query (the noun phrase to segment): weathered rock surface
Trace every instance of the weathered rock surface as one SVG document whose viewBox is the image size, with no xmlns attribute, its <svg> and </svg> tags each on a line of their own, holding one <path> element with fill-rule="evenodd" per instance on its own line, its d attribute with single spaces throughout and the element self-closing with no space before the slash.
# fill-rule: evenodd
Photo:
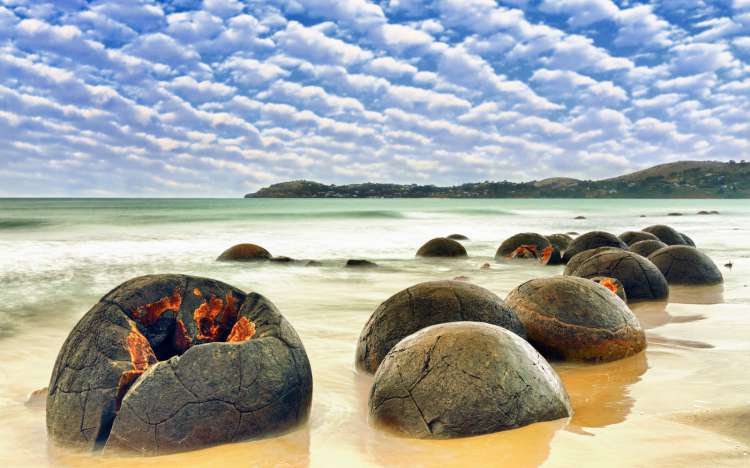
<svg viewBox="0 0 750 468">
<path fill-rule="evenodd" d="M 629 301 L 652 300 L 666 300 L 669 293 L 668 285 L 664 276 L 654 264 L 646 258 L 634 253 L 625 251 L 605 251 L 592 256 L 583 262 L 571 275 L 586 278 L 602 276 L 615 278 L 621 282 L 624 287 Z"/>
<path fill-rule="evenodd" d="M 560 252 L 564 252 L 568 248 L 569 244 L 573 241 L 573 237 L 567 234 L 563 233 L 554 233 L 556 234 L 547 235 L 546 237 L 552 246 Z"/>
<path fill-rule="evenodd" d="M 623 241 L 626 245 L 630 246 L 635 243 L 640 241 L 649 240 L 659 240 L 654 234 L 642 231 L 626 231 L 618 236 L 619 239 Z"/>
<path fill-rule="evenodd" d="M 658 240 L 645 240 L 636 242 L 631 245 L 629 249 L 631 252 L 635 253 L 644 257 L 648 257 L 652 253 L 662 248 L 668 246 L 661 241 L 657 239 Z"/>
<path fill-rule="evenodd" d="M 89 449 L 107 448 L 155 455 L 267 435 L 286 430 L 307 419 L 311 401 L 312 381 L 309 363 L 303 345 L 294 330 L 270 301 L 255 292 L 247 294 L 229 285 L 209 279 L 180 275 L 151 275 L 136 278 L 122 284 L 103 297 L 75 326 L 60 351 L 52 374 L 47 401 L 47 428 L 50 439 L 59 444 Z"/>
<path fill-rule="evenodd" d="M 502 242 L 496 252 L 495 256 L 496 258 L 511 257 L 516 250 L 522 247 L 528 250 L 532 250 L 536 253 L 540 252 L 545 248 L 551 245 L 549 240 L 546 237 L 536 233 L 520 233 L 514 235 Z"/>
<path fill-rule="evenodd" d="M 447 239 L 456 240 L 468 240 L 470 239 L 466 236 L 462 234 L 453 234 L 446 236 Z"/>
<path fill-rule="evenodd" d="M 271 259 L 272 255 L 264 248 L 255 244 L 243 243 L 231 247 L 223 252 L 217 259 L 219 261 L 233 261 L 240 262 L 263 261 Z"/>
<path fill-rule="evenodd" d="M 645 335 L 637 319 L 624 302 L 604 286 L 588 279 L 561 276 L 530 280 L 514 289 L 505 300 L 515 310 L 526 328 L 529 342 L 548 358 L 589 361 L 611 361 L 638 353 L 646 347 Z"/>
<path fill-rule="evenodd" d="M 583 251 L 601 247 L 616 247 L 622 249 L 627 249 L 627 245 L 617 237 L 612 234 L 602 231 L 591 231 L 577 237 L 568 247 L 565 251 L 563 257 L 563 263 L 568 263 L 574 256 Z"/>
<path fill-rule="evenodd" d="M 523 337 L 526 332 L 513 311 L 495 293 L 476 285 L 461 281 L 429 281 L 412 286 L 395 294 L 380 305 L 373 313 L 364 327 L 358 341 L 356 356 L 357 368 L 374 373 L 390 349 L 405 337 L 423 328 L 440 323 L 459 321 L 469 321 L 484 322 L 506 328 Z"/>
<path fill-rule="evenodd" d="M 687 245 L 687 243 L 682 235 L 674 229 L 665 225 L 653 225 L 643 229 L 643 231 L 653 234 L 661 241 L 668 245 Z"/>
<path fill-rule="evenodd" d="M 648 258 L 662 272 L 669 284 L 711 285 L 723 282 L 723 277 L 717 266 L 706 254 L 691 246 L 668 246 L 652 253 Z"/>
<path fill-rule="evenodd" d="M 566 265 L 563 275 L 570 275 L 586 260 L 592 256 L 606 251 L 622 251 L 623 249 L 616 247 L 599 247 L 593 249 L 585 250 L 577 254 L 570 259 Z"/>
<path fill-rule="evenodd" d="M 544 358 L 520 337 L 500 327 L 484 323 L 468 322 L 455 322 L 431 326 L 405 338 L 391 350 L 376 373 L 369 400 L 370 415 L 373 421 L 409 437 L 422 438 L 450 438 L 488 433 L 520 427 L 536 422 L 567 418 L 571 413 L 569 398 L 558 376 Z"/>
<path fill-rule="evenodd" d="M 445 238 L 435 238 L 422 245 L 417 252 L 416 256 L 421 257 L 466 257 L 467 253 L 464 247 L 458 242 L 454 240 Z"/>
</svg>

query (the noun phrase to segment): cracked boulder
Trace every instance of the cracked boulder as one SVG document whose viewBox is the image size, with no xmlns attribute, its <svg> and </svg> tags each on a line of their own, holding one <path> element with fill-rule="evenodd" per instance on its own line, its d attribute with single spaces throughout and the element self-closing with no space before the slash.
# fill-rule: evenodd
<svg viewBox="0 0 750 468">
<path fill-rule="evenodd" d="M 577 237 L 568 247 L 565 251 L 563 257 L 563 263 L 567 264 L 574 256 L 584 251 L 601 247 L 613 247 L 621 249 L 627 249 L 627 245 L 617 237 L 610 233 L 602 231 L 591 231 Z"/>
<path fill-rule="evenodd" d="M 661 241 L 668 245 L 688 245 L 688 243 L 681 233 L 666 225 L 654 225 L 643 229 L 642 231 L 653 234 Z"/>
<path fill-rule="evenodd" d="M 359 338 L 356 353 L 356 364 L 358 368 L 370 373 L 374 373 L 386 355 L 399 341 L 423 328 L 440 323 L 461 321 L 484 322 L 503 327 L 525 338 L 525 331 L 516 314 L 496 295 L 490 291 L 481 287 L 467 282 L 443 280 L 420 283 L 397 293 L 381 304 L 373 313 L 364 327 Z"/>
<path fill-rule="evenodd" d="M 561 233 L 557 233 L 555 234 L 547 235 L 546 237 L 552 246 L 557 250 L 561 252 L 565 251 L 574 238 L 567 234 Z"/>
<path fill-rule="evenodd" d="M 409 336 L 398 343 L 388 354 L 376 373 L 369 399 L 369 410 L 371 418 L 375 423 L 408 437 L 442 439 L 490 433 L 570 416 L 571 410 L 568 396 L 558 376 L 544 358 L 519 336 L 500 327 L 484 323 L 470 322 L 454 322 L 431 326 Z"/>
<path fill-rule="evenodd" d="M 615 278 L 624 286 L 628 301 L 655 300 L 666 300 L 669 293 L 667 281 L 659 269 L 645 257 L 626 251 L 604 251 L 590 257 L 583 262 L 573 271 L 565 274 L 586 278 L 592 278 L 601 276 Z"/>
<path fill-rule="evenodd" d="M 647 240 L 658 240 L 658 237 L 648 232 L 642 231 L 626 231 L 618 236 L 619 239 L 629 246 L 630 246 L 637 242 Z"/>
<path fill-rule="evenodd" d="M 51 440 L 58 444 L 92 450 L 123 450 L 151 456 L 274 434 L 289 429 L 306 420 L 311 403 L 312 381 L 308 359 L 302 343 L 294 330 L 270 301 L 255 292 L 247 294 L 229 285 L 209 279 L 182 275 L 150 275 L 129 280 L 105 295 L 75 326 L 60 350 L 51 378 L 47 400 L 47 429 Z"/>
<path fill-rule="evenodd" d="M 669 284 L 708 285 L 723 283 L 723 276 L 715 264 L 706 254 L 691 246 L 679 246 L 675 245 L 663 248 L 652 253 L 648 258 L 662 273 Z"/>
<path fill-rule="evenodd" d="M 667 245 L 661 241 L 657 239 L 658 240 L 645 240 L 636 242 L 631 245 L 629 249 L 631 252 L 635 253 L 644 257 L 648 257 L 652 253 L 662 248 L 667 247 Z"/>
<path fill-rule="evenodd" d="M 272 255 L 264 248 L 255 244 L 243 243 L 231 247 L 223 252 L 216 260 L 221 261 L 248 262 L 259 261 L 266 261 L 272 259 Z"/>
<path fill-rule="evenodd" d="M 515 288 L 505 300 L 516 312 L 526 328 L 529 342 L 547 358 L 569 360 L 599 362 L 617 360 L 640 352 L 646 347 L 645 335 L 638 320 L 625 303 L 608 288 L 592 280 L 566 276 L 558 276 L 530 280 Z"/>
<path fill-rule="evenodd" d="M 467 257 L 467 252 L 463 246 L 455 240 L 441 237 L 439 238 L 435 238 L 422 245 L 418 250 L 416 256 L 421 257 Z"/>
<path fill-rule="evenodd" d="M 624 287 L 620 281 L 615 278 L 599 276 L 596 276 L 589 279 L 609 289 L 612 293 L 616 295 L 625 302 L 627 302 L 627 296 Z"/>
<path fill-rule="evenodd" d="M 528 258 L 524 252 L 529 252 L 533 254 L 534 258 L 547 247 L 551 245 L 549 240 L 546 237 L 536 233 L 520 233 L 512 236 L 501 243 L 496 252 L 495 258 Z"/>
</svg>

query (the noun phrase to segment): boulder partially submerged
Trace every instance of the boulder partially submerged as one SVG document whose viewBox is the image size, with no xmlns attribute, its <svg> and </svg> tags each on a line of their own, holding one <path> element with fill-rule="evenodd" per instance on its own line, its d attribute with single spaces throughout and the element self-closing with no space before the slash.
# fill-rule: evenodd
<svg viewBox="0 0 750 468">
<path fill-rule="evenodd" d="M 668 246 L 660 240 L 644 240 L 642 241 L 636 242 L 629 247 L 630 251 L 644 257 L 648 257 L 652 253 L 662 248 Z"/>
<path fill-rule="evenodd" d="M 626 357 L 642 351 L 646 347 L 645 335 L 637 319 L 624 302 L 609 289 L 589 279 L 563 276 L 557 276 L 530 280 L 517 287 L 505 298 L 508 305 L 515 311 L 526 328 L 529 342 L 547 358 L 587 361 L 610 361 Z"/>
<path fill-rule="evenodd" d="M 445 237 L 448 239 L 455 240 L 462 241 L 460 240 L 466 241 L 470 239 L 466 236 L 462 234 L 452 234 Z"/>
<path fill-rule="evenodd" d="M 416 256 L 421 257 L 466 257 L 467 253 L 464 247 L 460 243 L 455 240 L 444 238 L 435 238 L 422 245 L 418 250 Z"/>
<path fill-rule="evenodd" d="M 405 338 L 390 351 L 376 373 L 369 400 L 370 416 L 374 422 L 408 437 L 441 439 L 482 434 L 520 427 L 537 422 L 570 417 L 571 409 L 568 396 L 558 376 L 544 358 L 520 337 L 500 327 L 484 323 L 468 322 L 455 322 L 431 326 Z"/>
<path fill-rule="evenodd" d="M 617 237 L 610 233 L 602 231 L 591 231 L 577 237 L 568 247 L 564 253 L 563 258 L 563 263 L 568 263 L 574 256 L 583 251 L 601 247 L 614 247 L 622 249 L 627 249 L 627 245 Z"/>
<path fill-rule="evenodd" d="M 568 248 L 569 244 L 573 241 L 573 236 L 563 233 L 554 233 L 556 234 L 547 235 L 546 237 L 552 246 L 560 252 L 564 252 Z"/>
<path fill-rule="evenodd" d="M 76 325 L 60 350 L 51 378 L 47 403 L 47 429 L 51 440 L 58 444 L 89 449 L 125 450 L 150 455 L 193 449 L 232 441 L 265 436 L 286 430 L 307 419 L 311 402 L 312 377 L 305 349 L 295 331 L 270 301 L 255 292 L 247 294 L 229 285 L 211 279 L 180 275 L 151 275 L 128 280 L 103 297 Z"/>
<path fill-rule="evenodd" d="M 626 245 L 630 246 L 637 242 L 647 240 L 658 240 L 658 237 L 653 234 L 647 232 L 641 231 L 626 231 L 618 236 L 619 239 L 623 241 Z"/>
<path fill-rule="evenodd" d="M 248 262 L 271 260 L 272 256 L 266 249 L 258 245 L 249 243 L 241 243 L 233 246 L 223 252 L 216 260 L 221 261 Z"/>
<path fill-rule="evenodd" d="M 643 229 L 643 231 L 654 235 L 663 242 L 668 245 L 688 245 L 688 243 L 682 235 L 682 234 L 671 227 L 666 225 L 653 225 Z"/>
<path fill-rule="evenodd" d="M 615 278 L 621 282 L 624 287 L 629 301 L 652 300 L 666 300 L 669 293 L 667 282 L 664 276 L 654 264 L 646 258 L 628 251 L 605 251 L 592 256 L 579 265 L 570 275 L 586 278 L 592 278 L 601 276 Z"/>
<path fill-rule="evenodd" d="M 356 353 L 356 364 L 359 369 L 374 373 L 390 349 L 403 338 L 423 328 L 440 323 L 459 321 L 470 321 L 485 322 L 506 328 L 521 336 L 525 336 L 524 329 L 514 312 L 495 293 L 476 285 L 461 281 L 429 281 L 412 286 L 395 294 L 380 305 L 373 313 L 364 327 L 359 338 Z"/>
<path fill-rule="evenodd" d="M 496 252 L 495 257 L 498 258 L 511 258 L 512 256 L 519 248 L 536 253 L 540 252 L 545 248 L 551 245 L 550 242 L 546 237 L 536 233 L 520 233 L 512 236 L 501 243 Z"/>
<path fill-rule="evenodd" d="M 648 258 L 662 272 L 669 284 L 709 285 L 723 283 L 723 277 L 717 266 L 706 254 L 691 246 L 679 246 L 675 245 L 662 248 L 652 253 Z"/>
</svg>

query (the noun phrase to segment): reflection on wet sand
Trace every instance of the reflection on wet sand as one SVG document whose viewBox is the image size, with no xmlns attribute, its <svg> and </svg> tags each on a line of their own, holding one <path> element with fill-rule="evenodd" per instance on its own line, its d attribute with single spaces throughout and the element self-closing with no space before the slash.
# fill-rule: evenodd
<svg viewBox="0 0 750 468">
<path fill-rule="evenodd" d="M 685 323 L 697 321 L 705 319 L 705 316 L 700 314 L 692 315 L 685 315 L 675 316 L 670 314 L 667 309 L 669 303 L 665 302 L 642 302 L 629 305 L 631 309 L 639 320 L 644 330 L 653 329 L 671 323 Z"/>
<path fill-rule="evenodd" d="M 639 381 L 648 368 L 648 364 L 645 351 L 636 355 L 613 362 L 598 364 L 563 364 L 555 366 L 570 396 L 574 414 L 567 428 L 570 431 L 582 434 L 589 434 L 584 428 L 599 428 L 619 423 L 625 420 L 633 407 L 634 401 L 630 394 L 630 386 Z"/>
<path fill-rule="evenodd" d="M 715 285 L 704 286 L 686 285 L 670 285 L 670 291 L 669 302 L 673 303 L 694 304 L 718 304 L 724 302 L 724 287 L 722 283 Z"/>
</svg>

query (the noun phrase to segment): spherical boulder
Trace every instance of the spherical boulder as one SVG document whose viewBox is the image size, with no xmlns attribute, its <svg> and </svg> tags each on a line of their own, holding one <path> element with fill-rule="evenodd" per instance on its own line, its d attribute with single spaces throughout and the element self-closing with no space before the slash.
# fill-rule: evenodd
<svg viewBox="0 0 750 468">
<path fill-rule="evenodd" d="M 557 233 L 546 236 L 551 245 L 556 249 L 561 252 L 565 251 L 574 238 L 567 234 L 561 233 Z"/>
<path fill-rule="evenodd" d="M 468 322 L 454 322 L 431 326 L 409 336 L 398 343 L 388 354 L 375 375 L 369 398 L 370 417 L 375 423 L 409 437 L 441 439 L 483 434 L 520 427 L 537 422 L 553 420 L 568 417 L 571 413 L 569 398 L 558 376 L 544 358 L 520 337 L 500 327 L 484 323 Z"/>
<path fill-rule="evenodd" d="M 669 289 L 665 277 L 653 263 L 644 257 L 627 251 L 605 251 L 592 256 L 583 262 L 571 275 L 586 278 L 602 276 L 615 278 L 621 282 L 624 287 L 629 301 L 654 300 L 667 300 Z"/>
<path fill-rule="evenodd" d="M 587 361 L 610 361 L 626 357 L 642 351 L 646 347 L 645 335 L 638 320 L 623 301 L 604 286 L 588 279 L 564 276 L 558 276 L 530 280 L 515 288 L 505 300 L 515 310 L 527 329 L 528 341 L 547 358 Z"/>
<path fill-rule="evenodd" d="M 640 241 L 649 240 L 659 240 L 654 234 L 642 231 L 626 231 L 618 236 L 619 239 L 623 241 L 626 245 L 630 246 L 635 243 Z"/>
<path fill-rule="evenodd" d="M 423 328 L 440 323 L 459 321 L 485 322 L 506 328 L 523 337 L 526 332 L 513 311 L 505 305 L 504 301 L 492 292 L 479 286 L 461 281 L 448 281 L 444 280 L 420 283 L 396 293 L 384 302 L 374 311 L 361 332 L 356 351 L 356 364 L 358 368 L 368 372 L 374 373 L 388 352 L 403 338 Z"/>
<path fill-rule="evenodd" d="M 497 258 L 510 257 L 518 248 L 523 247 L 531 251 L 540 252 L 545 248 L 551 245 L 549 240 L 546 237 L 536 233 L 520 233 L 514 235 L 502 242 L 496 252 L 495 257 Z"/>
<path fill-rule="evenodd" d="M 563 263 L 568 263 L 572 257 L 581 252 L 600 247 L 616 247 L 622 249 L 627 249 L 627 245 L 617 237 L 612 234 L 602 231 L 592 231 L 581 235 L 572 242 L 565 251 L 563 257 Z"/>
<path fill-rule="evenodd" d="M 668 245 L 687 245 L 687 243 L 682 235 L 674 229 L 665 225 L 652 225 L 641 230 L 650 233 L 654 235 L 663 242 Z"/>
<path fill-rule="evenodd" d="M 566 265 L 563 275 L 572 275 L 575 270 L 586 260 L 592 256 L 602 252 L 609 251 L 622 251 L 623 249 L 616 247 L 601 247 L 582 251 L 571 258 Z"/>
<path fill-rule="evenodd" d="M 221 261 L 250 262 L 255 261 L 263 261 L 270 260 L 272 256 L 267 250 L 262 247 L 255 244 L 243 243 L 231 247 L 223 252 L 216 260 Z"/>
<path fill-rule="evenodd" d="M 76 325 L 63 345 L 53 369 L 47 400 L 47 428 L 50 439 L 58 444 L 89 449 L 123 450 L 152 455 L 192 449 L 249 438 L 262 437 L 292 428 L 307 418 L 311 402 L 312 376 L 306 352 L 296 332 L 269 300 L 256 293 L 246 293 L 229 285 L 211 279 L 180 275 L 149 275 L 127 281 L 104 296 Z"/>
<path fill-rule="evenodd" d="M 417 252 L 416 256 L 421 257 L 466 257 L 467 253 L 464 247 L 460 243 L 455 240 L 444 238 L 434 238 L 421 246 Z"/>
<path fill-rule="evenodd" d="M 723 282 L 723 276 L 715 264 L 706 254 L 691 246 L 668 246 L 652 253 L 648 258 L 663 274 L 669 284 L 709 285 Z"/>
<path fill-rule="evenodd" d="M 466 236 L 462 234 L 453 234 L 446 236 L 447 239 L 456 240 L 463 240 L 465 241 L 470 239 Z"/>
<path fill-rule="evenodd" d="M 629 248 L 630 251 L 644 257 L 648 257 L 652 253 L 662 248 L 668 246 L 660 240 L 644 240 L 633 243 Z"/>
</svg>

